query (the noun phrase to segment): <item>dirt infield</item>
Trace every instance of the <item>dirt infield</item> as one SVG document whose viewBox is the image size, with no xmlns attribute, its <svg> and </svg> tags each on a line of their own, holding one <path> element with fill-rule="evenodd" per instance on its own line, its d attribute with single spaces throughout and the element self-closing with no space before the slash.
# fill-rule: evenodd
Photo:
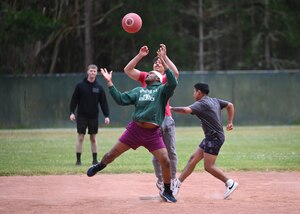
<svg viewBox="0 0 300 214">
<path fill-rule="evenodd" d="M 43 176 L 23 177 L 23 176 L 0 177 L 0 213 L 101 213 L 105 214 L 124 213 L 161 213 L 223 213 L 273 213 L 300 213 L 300 172 L 227 172 L 232 178 L 237 180 L 241 184 L 238 188 L 227 200 L 223 200 L 224 185 L 204 171 L 203 173 L 194 173 L 184 183 L 177 198 L 178 202 L 174 204 L 167 203 L 162 201 L 155 186 L 155 178 L 153 174 L 97 174 L 95 177 L 89 178 L 85 175 Z"/>
</svg>

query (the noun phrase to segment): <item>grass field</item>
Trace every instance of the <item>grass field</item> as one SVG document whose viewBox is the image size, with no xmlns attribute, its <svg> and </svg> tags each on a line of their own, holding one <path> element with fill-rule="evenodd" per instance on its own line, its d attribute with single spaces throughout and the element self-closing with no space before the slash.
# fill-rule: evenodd
<svg viewBox="0 0 300 214">
<path fill-rule="evenodd" d="M 83 164 L 79 167 L 75 166 L 75 143 L 77 135 L 75 129 L 37 129 L 35 130 L 0 130 L 0 176 L 27 175 L 50 175 L 73 174 L 80 174 L 85 173 L 91 162 L 90 142 L 88 136 L 85 138 L 82 160 Z M 235 127 L 234 131 L 230 132 L 226 132 L 226 140 L 221 150 L 217 163 L 223 170 L 268 171 L 300 171 L 300 126 L 272 126 L 268 127 Z M 105 173 L 130 173 L 153 172 L 153 168 L 151 160 L 151 154 L 145 149 L 141 147 L 136 151 L 130 150 L 117 159 L 102 172 Z M 203 137 L 203 133 L 200 127 L 176 127 L 177 151 L 179 159 L 178 170 L 181 171 L 192 153 L 196 148 Z M 97 136 L 99 149 L 99 159 L 111 148 L 125 128 L 100 128 Z M 202 162 L 196 168 L 197 171 L 203 170 Z"/>
</svg>

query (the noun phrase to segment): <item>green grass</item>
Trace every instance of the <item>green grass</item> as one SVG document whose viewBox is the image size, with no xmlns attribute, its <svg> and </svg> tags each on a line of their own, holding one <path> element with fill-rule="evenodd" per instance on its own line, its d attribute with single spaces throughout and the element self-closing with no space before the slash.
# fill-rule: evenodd
<svg viewBox="0 0 300 214">
<path fill-rule="evenodd" d="M 75 166 L 75 143 L 77 135 L 75 129 L 38 129 L 34 130 L 0 130 L 0 176 L 25 175 L 48 175 L 71 174 L 84 174 L 91 163 L 91 159 L 90 143 L 87 135 L 85 140 L 82 157 L 83 165 L 79 167 Z M 269 171 L 300 171 L 300 126 L 275 126 L 273 127 L 235 127 L 234 131 L 226 132 L 226 140 L 222 148 L 216 164 L 224 170 Z M 135 151 L 129 150 L 117 159 L 102 172 L 105 173 L 130 173 L 153 172 L 153 168 L 151 160 L 153 156 L 145 149 L 141 147 Z M 179 159 L 178 170 L 181 171 L 203 137 L 203 133 L 201 127 L 188 127 L 190 128 L 176 127 L 177 151 Z M 117 140 L 124 130 L 123 128 L 100 128 L 97 136 L 99 149 L 99 159 L 108 151 Z M 197 165 L 196 171 L 203 171 L 203 161 Z"/>
</svg>

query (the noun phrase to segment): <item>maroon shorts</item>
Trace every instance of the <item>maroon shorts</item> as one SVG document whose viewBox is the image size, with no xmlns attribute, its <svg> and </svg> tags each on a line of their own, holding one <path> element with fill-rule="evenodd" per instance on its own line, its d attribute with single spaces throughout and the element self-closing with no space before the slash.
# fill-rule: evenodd
<svg viewBox="0 0 300 214">
<path fill-rule="evenodd" d="M 120 142 L 125 144 L 135 150 L 136 149 L 140 146 L 142 146 L 146 148 L 150 152 L 163 148 L 165 148 L 165 145 L 162 138 L 162 134 L 160 129 L 159 127 L 155 128 L 151 128 L 149 129 L 138 126 L 135 122 L 131 121 L 127 126 L 126 129 L 122 135 L 119 139 Z"/>
</svg>

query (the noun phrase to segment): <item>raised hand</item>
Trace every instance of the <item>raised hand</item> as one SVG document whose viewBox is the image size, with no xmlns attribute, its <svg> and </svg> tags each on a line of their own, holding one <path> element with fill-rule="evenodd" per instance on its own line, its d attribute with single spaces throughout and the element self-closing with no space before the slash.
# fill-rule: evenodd
<svg viewBox="0 0 300 214">
<path fill-rule="evenodd" d="M 144 57 L 144 56 L 148 55 L 149 51 L 148 47 L 146 46 L 142 46 L 140 49 L 139 54 Z"/>
<path fill-rule="evenodd" d="M 167 53 L 166 48 L 167 47 L 163 44 L 160 44 L 160 47 L 157 52 L 160 52 L 163 57 L 164 57 L 167 55 L 166 51 Z"/>
<path fill-rule="evenodd" d="M 112 75 L 113 71 L 108 72 L 106 68 L 101 68 L 100 70 L 103 77 L 106 81 L 108 86 L 114 85 L 112 83 Z"/>
<path fill-rule="evenodd" d="M 166 71 L 167 67 L 168 69 L 169 67 L 166 62 L 165 59 L 164 53 L 160 51 L 160 48 L 157 52 L 157 55 L 161 62 L 161 63 Z"/>
</svg>

